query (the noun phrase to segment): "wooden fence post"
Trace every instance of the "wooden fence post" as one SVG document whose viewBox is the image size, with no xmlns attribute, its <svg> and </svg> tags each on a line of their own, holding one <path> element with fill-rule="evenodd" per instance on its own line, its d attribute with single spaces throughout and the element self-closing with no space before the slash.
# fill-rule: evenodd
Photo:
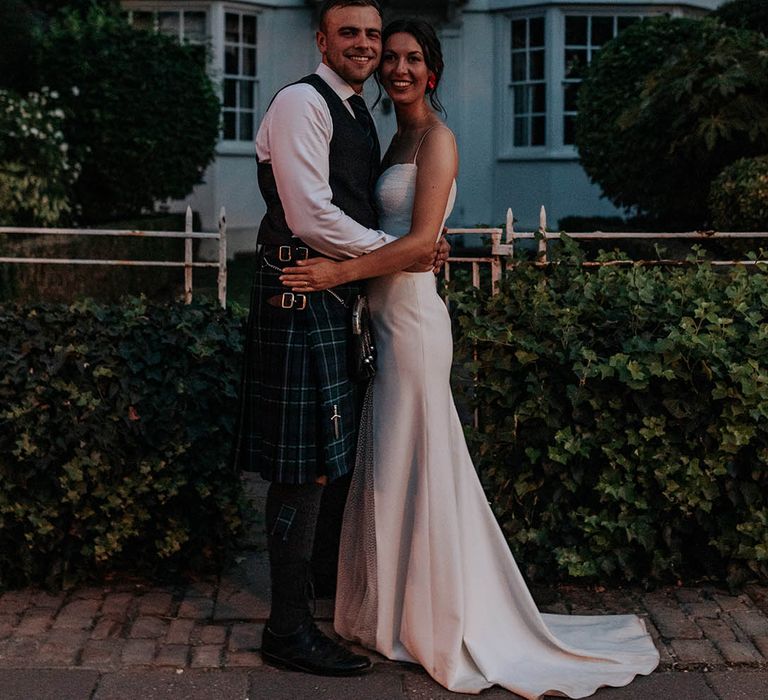
<svg viewBox="0 0 768 700">
<path fill-rule="evenodd" d="M 226 230 L 226 217 L 225 208 L 221 206 L 218 225 L 219 241 L 218 250 L 219 254 L 218 267 L 218 300 L 222 308 L 226 308 L 227 288 L 227 253 Z"/>
<path fill-rule="evenodd" d="M 192 300 L 193 288 L 193 270 L 192 266 L 193 258 L 193 251 L 192 238 L 186 236 L 185 240 L 184 295 L 184 300 L 185 304 L 190 304 Z M 187 205 L 185 219 L 185 233 L 190 234 L 193 230 L 193 216 L 191 206 Z"/>
<path fill-rule="evenodd" d="M 548 261 L 547 239 L 546 232 L 547 224 L 545 207 L 542 205 L 540 209 L 539 222 L 539 226 L 538 231 L 541 235 L 538 246 L 538 262 L 543 263 L 547 263 Z"/>
</svg>

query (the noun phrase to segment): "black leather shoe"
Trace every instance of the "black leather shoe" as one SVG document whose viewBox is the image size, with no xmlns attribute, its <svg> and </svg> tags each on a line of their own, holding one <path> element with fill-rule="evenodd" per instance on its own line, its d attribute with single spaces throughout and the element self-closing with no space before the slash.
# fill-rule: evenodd
<svg viewBox="0 0 768 700">
<path fill-rule="evenodd" d="M 285 636 L 273 634 L 265 625 L 262 640 L 261 653 L 264 661 L 272 665 L 313 674 L 331 676 L 349 676 L 363 674 L 372 669 L 372 663 L 368 657 L 354 654 L 322 633 L 310 619 L 302 625 L 297 632 Z"/>
</svg>

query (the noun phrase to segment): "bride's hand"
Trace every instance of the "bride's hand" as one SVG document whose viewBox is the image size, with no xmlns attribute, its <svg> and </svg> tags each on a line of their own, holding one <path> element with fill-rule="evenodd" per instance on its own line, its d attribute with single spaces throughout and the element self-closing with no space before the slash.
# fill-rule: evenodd
<svg viewBox="0 0 768 700">
<path fill-rule="evenodd" d="M 294 292 L 300 293 L 320 291 L 337 286 L 345 282 L 342 276 L 340 264 L 326 258 L 319 257 L 298 261 L 295 267 L 287 267 L 283 269 L 280 279 L 284 286 L 288 287 Z"/>
</svg>

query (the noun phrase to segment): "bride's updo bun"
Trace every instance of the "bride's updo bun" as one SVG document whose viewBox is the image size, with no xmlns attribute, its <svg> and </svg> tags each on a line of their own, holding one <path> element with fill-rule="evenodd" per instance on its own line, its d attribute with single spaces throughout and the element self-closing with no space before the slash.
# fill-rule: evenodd
<svg viewBox="0 0 768 700">
<path fill-rule="evenodd" d="M 445 113 L 445 109 L 439 99 L 437 91 L 444 69 L 444 63 L 441 45 L 432 25 L 422 19 L 414 18 L 402 18 L 389 23 L 384 29 L 382 35 L 382 45 L 385 45 L 388 38 L 397 33 L 407 33 L 414 37 L 421 48 L 427 68 L 435 75 L 434 87 L 427 87 L 426 92 L 429 97 L 432 107 L 439 112 Z"/>
</svg>

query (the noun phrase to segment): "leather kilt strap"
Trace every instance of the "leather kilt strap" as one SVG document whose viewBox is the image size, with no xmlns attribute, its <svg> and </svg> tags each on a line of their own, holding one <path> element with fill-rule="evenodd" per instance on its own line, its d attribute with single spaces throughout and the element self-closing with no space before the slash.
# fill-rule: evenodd
<svg viewBox="0 0 768 700">
<path fill-rule="evenodd" d="M 307 307 L 307 295 L 301 293 L 286 292 L 269 297 L 265 300 L 267 304 L 281 309 L 293 311 L 304 311 Z"/>
<path fill-rule="evenodd" d="M 308 247 L 302 244 L 294 244 L 278 245 L 266 243 L 258 246 L 258 250 L 261 255 L 269 258 L 271 262 L 282 265 L 300 260 L 304 260 L 313 257 L 318 257 L 319 253 Z"/>
</svg>

